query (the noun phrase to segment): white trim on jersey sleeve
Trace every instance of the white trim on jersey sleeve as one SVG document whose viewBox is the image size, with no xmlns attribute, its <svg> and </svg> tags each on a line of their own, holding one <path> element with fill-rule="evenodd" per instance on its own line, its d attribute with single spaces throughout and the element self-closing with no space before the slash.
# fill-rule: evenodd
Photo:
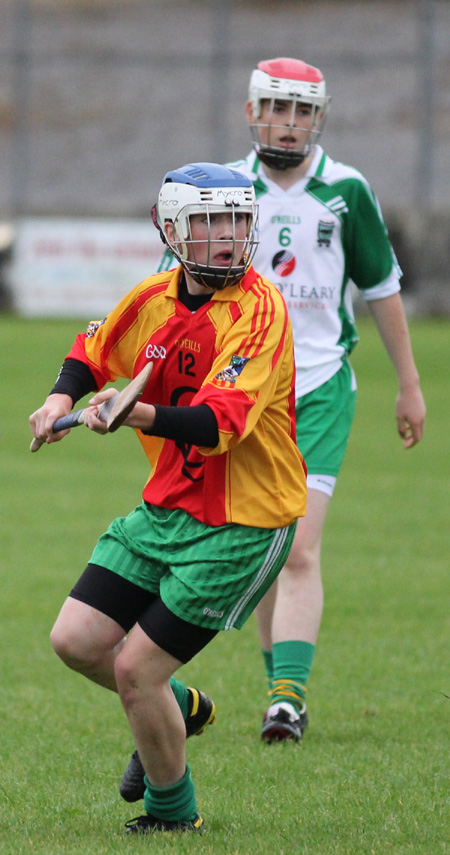
<svg viewBox="0 0 450 855">
<path fill-rule="evenodd" d="M 358 289 L 360 296 L 367 302 L 368 302 L 385 298 L 399 292 L 401 288 L 400 282 L 398 276 L 397 271 L 394 269 L 386 280 L 382 283 L 369 289 Z"/>
</svg>

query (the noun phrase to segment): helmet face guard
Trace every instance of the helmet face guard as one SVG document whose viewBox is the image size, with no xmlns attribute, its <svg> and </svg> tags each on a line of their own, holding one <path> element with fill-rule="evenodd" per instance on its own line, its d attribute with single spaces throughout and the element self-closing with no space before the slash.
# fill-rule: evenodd
<svg viewBox="0 0 450 855">
<path fill-rule="evenodd" d="M 271 168 L 282 170 L 298 166 L 311 154 L 324 128 L 331 98 L 326 95 L 325 82 L 321 71 L 298 60 L 281 58 L 261 62 L 251 75 L 249 97 L 254 120 L 250 126 L 254 149 L 261 161 Z M 306 136 L 300 149 L 288 149 L 277 144 L 277 137 L 279 130 L 288 135 L 303 131 Z M 290 102 L 290 120 L 279 125 L 274 109 L 277 101 Z M 303 128 L 301 120 L 296 113 L 298 103 L 310 105 L 311 111 Z M 264 112 L 269 121 L 257 121 L 262 116 L 262 101 L 268 102 L 268 109 Z M 261 138 L 262 129 L 264 133 L 264 142 Z"/>
<path fill-rule="evenodd" d="M 156 208 L 158 227 L 171 251 L 194 281 L 213 290 L 219 290 L 239 282 L 248 270 L 258 244 L 256 237 L 258 212 L 253 185 L 250 179 L 235 170 L 214 163 L 191 164 L 166 174 L 159 196 Z M 217 249 L 218 240 L 212 236 L 211 217 L 216 214 L 231 216 L 231 236 L 226 241 L 233 244 L 229 265 L 217 266 L 211 259 L 212 242 Z M 206 220 L 206 238 L 202 240 L 194 239 L 190 220 L 193 215 L 202 215 Z M 241 213 L 245 216 L 246 226 L 244 240 L 237 231 L 237 218 Z M 241 251 L 239 264 L 234 263 L 237 245 Z M 168 222 L 172 225 L 170 239 L 165 227 Z"/>
</svg>

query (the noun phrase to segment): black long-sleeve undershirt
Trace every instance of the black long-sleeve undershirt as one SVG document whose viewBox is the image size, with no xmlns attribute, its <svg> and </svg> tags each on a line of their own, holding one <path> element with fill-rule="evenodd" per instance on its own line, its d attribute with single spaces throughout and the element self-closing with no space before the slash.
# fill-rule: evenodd
<svg viewBox="0 0 450 855">
<path fill-rule="evenodd" d="M 49 394 L 67 394 L 72 400 L 73 405 L 84 396 L 98 389 L 94 376 L 87 365 L 79 360 L 70 357 L 65 360 L 58 375 L 55 385 Z"/>
<path fill-rule="evenodd" d="M 205 404 L 191 406 L 175 407 L 159 405 L 154 405 L 156 413 L 155 421 L 152 429 L 141 431 L 145 434 L 157 436 L 194 445 L 213 448 L 218 444 L 219 438 L 217 420 L 213 410 Z"/>
</svg>

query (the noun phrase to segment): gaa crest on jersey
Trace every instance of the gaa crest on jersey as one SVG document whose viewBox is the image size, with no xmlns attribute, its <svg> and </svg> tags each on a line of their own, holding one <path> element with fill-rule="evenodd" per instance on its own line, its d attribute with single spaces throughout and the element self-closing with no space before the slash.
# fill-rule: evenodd
<svg viewBox="0 0 450 855">
<path fill-rule="evenodd" d="M 272 260 L 272 268 L 278 276 L 283 277 L 290 275 L 295 268 L 296 264 L 295 256 L 287 250 L 281 250 L 275 254 Z"/>
<path fill-rule="evenodd" d="M 93 337 L 100 326 L 105 323 L 106 319 L 105 317 L 103 320 L 97 321 L 90 321 L 86 330 L 86 338 L 90 338 Z"/>
<path fill-rule="evenodd" d="M 242 371 L 245 365 L 249 361 L 249 357 L 242 357 L 234 355 L 231 360 L 230 364 L 224 369 L 217 374 L 215 379 L 223 381 L 228 381 L 234 383 Z"/>
<path fill-rule="evenodd" d="M 329 247 L 335 226 L 334 220 L 319 220 L 318 226 L 318 230 L 317 241 L 319 246 Z"/>
</svg>

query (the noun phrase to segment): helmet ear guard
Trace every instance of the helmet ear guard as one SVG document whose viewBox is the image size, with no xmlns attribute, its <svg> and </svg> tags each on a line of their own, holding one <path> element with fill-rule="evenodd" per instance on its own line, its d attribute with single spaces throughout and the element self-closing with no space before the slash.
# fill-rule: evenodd
<svg viewBox="0 0 450 855">
<path fill-rule="evenodd" d="M 236 170 L 210 163 L 193 163 L 172 171 L 166 174 L 160 191 L 156 208 L 156 225 L 173 254 L 193 279 L 204 286 L 218 290 L 240 281 L 249 267 L 258 243 L 256 238 L 257 208 L 255 193 L 252 181 Z M 211 239 L 211 214 L 223 214 L 232 212 L 233 248 L 236 241 L 235 212 L 246 214 L 247 226 L 241 262 L 235 266 L 231 257 L 229 266 L 219 267 L 209 264 L 209 251 Z M 197 242 L 192 239 L 190 217 L 196 214 L 206 215 L 208 225 L 208 259 L 206 265 L 195 261 L 195 246 Z M 174 236 L 170 240 L 164 228 L 169 221 L 172 225 Z"/>
</svg>

